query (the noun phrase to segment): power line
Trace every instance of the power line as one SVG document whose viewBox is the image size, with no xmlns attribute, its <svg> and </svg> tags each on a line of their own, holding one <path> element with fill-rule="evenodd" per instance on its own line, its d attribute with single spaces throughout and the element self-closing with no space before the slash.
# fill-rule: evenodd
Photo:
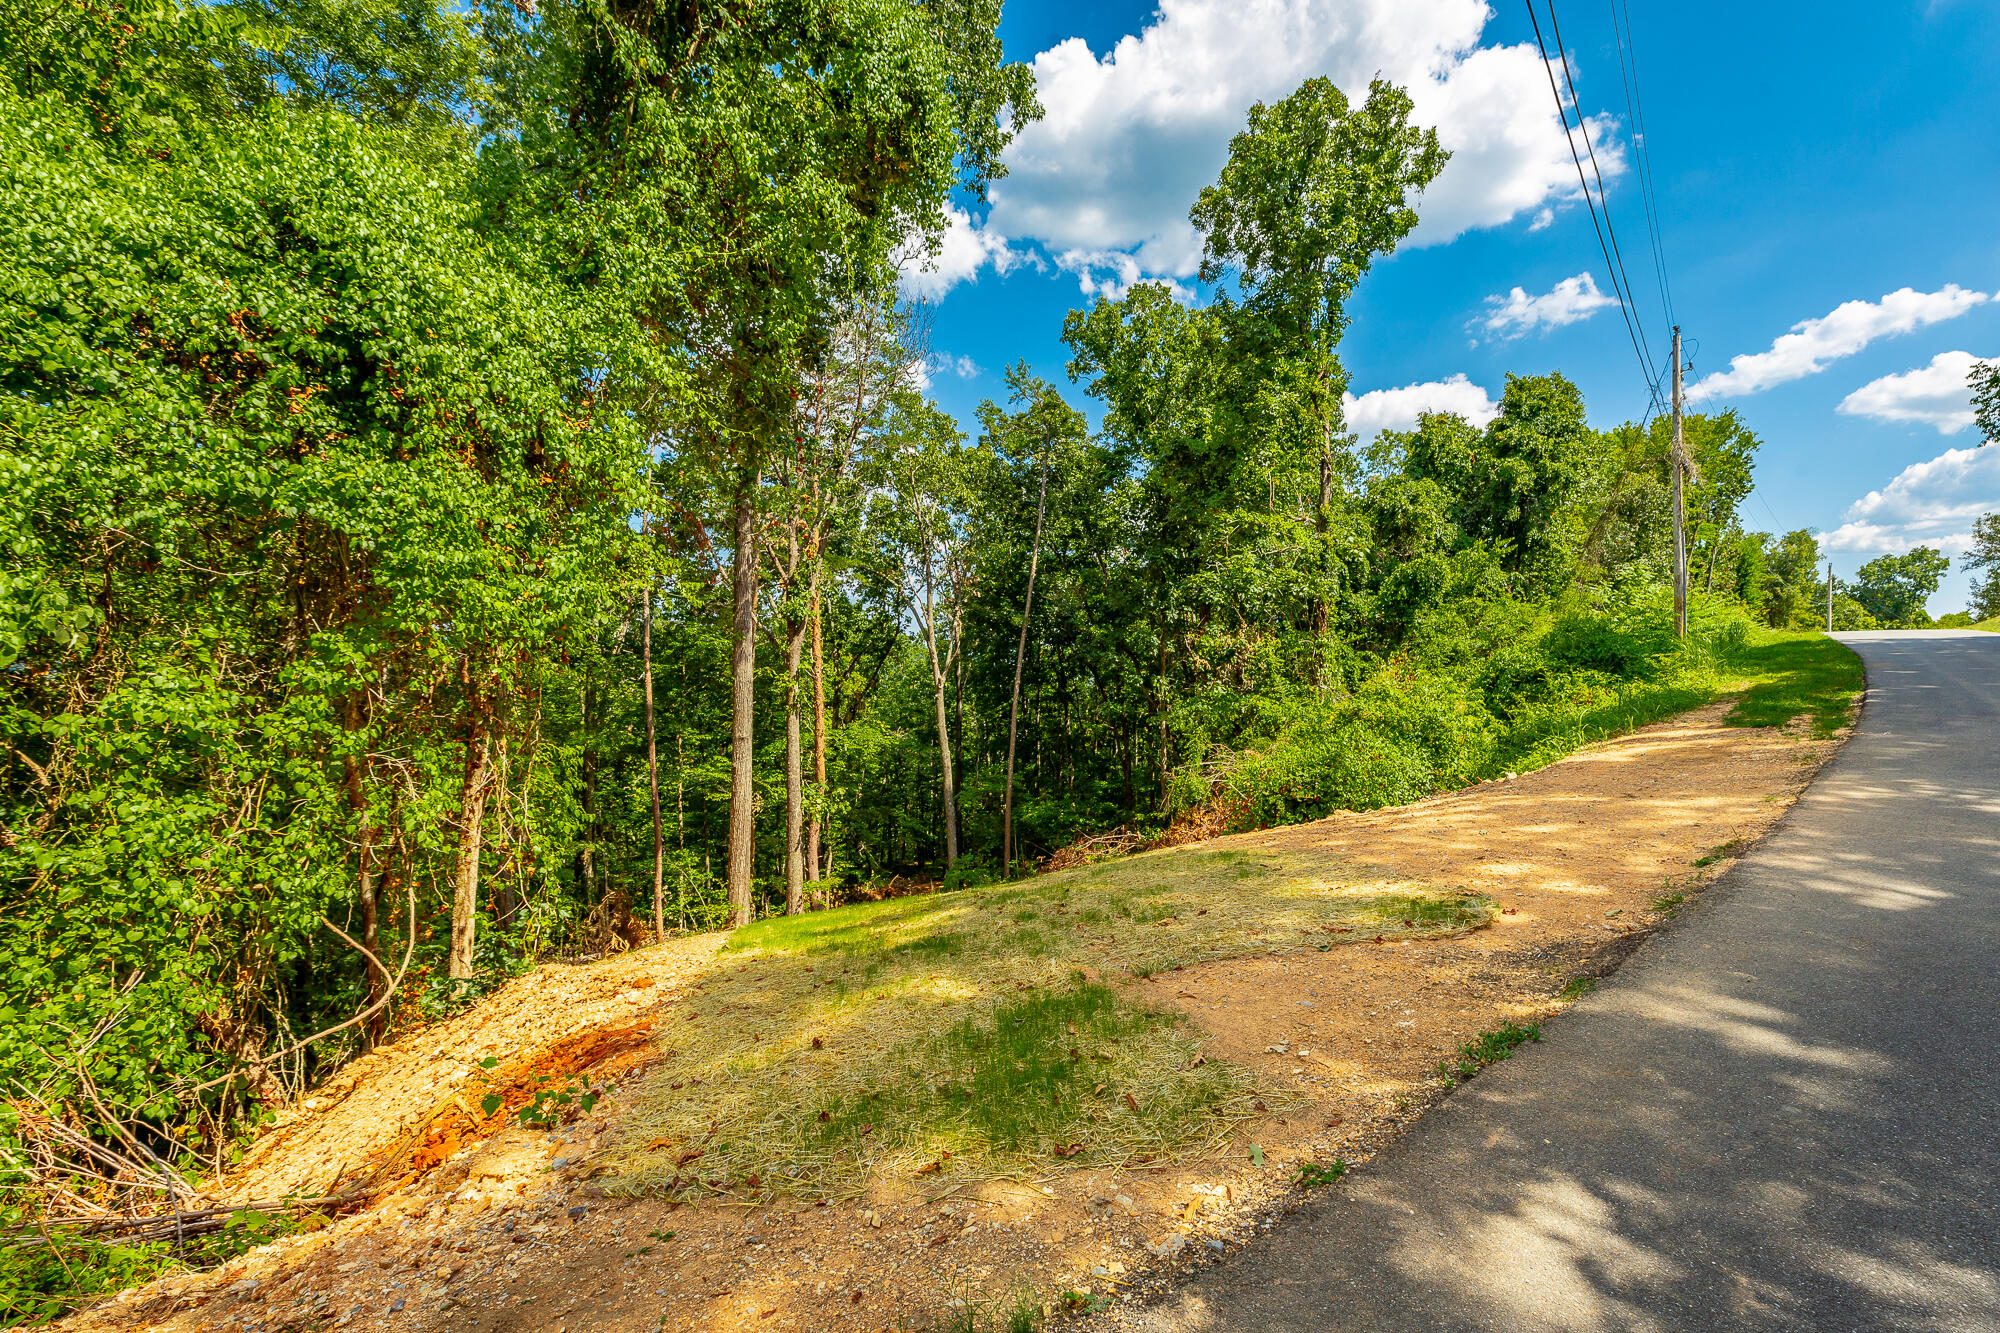
<svg viewBox="0 0 2000 1333">
<path fill-rule="evenodd" d="M 1611 0 L 1612 20 L 1620 58 L 1621 78 L 1624 82 L 1629 114 L 1634 131 L 1635 161 L 1640 180 L 1642 201 L 1664 310 L 1670 324 L 1677 322 L 1665 258 L 1656 187 L 1656 174 L 1650 160 L 1650 142 L 1646 131 L 1635 44 L 1632 36 L 1628 5 L 1622 0 Z"/>
<path fill-rule="evenodd" d="M 1620 283 L 1619 268 L 1613 262 L 1598 215 L 1597 203 L 1591 192 L 1569 123 L 1567 109 L 1557 84 L 1533 0 L 1525 0 L 1551 90 L 1579 178 L 1609 278 L 1618 299 L 1630 342 L 1655 400 L 1659 377 L 1648 355 L 1642 348 L 1642 342 L 1635 324 L 1629 294 Z"/>
<path fill-rule="evenodd" d="M 1608 196 L 1577 90 L 1561 33 L 1554 0 L 1546 0 L 1558 56 L 1563 66 L 1565 82 L 1569 89 L 1571 101 L 1576 108 L 1579 131 L 1582 135 L 1596 182 L 1606 230 L 1610 238 L 1612 252 L 1628 298 L 1635 293 L 1624 263 L 1608 206 Z M 1635 310 L 1635 320 L 1649 367 L 1653 363 L 1644 333 L 1643 320 L 1637 320 Z"/>
</svg>

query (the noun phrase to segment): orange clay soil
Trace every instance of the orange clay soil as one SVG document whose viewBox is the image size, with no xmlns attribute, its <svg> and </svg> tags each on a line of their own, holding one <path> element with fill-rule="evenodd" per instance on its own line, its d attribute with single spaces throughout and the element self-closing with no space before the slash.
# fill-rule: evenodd
<svg viewBox="0 0 2000 1333">
<path fill-rule="evenodd" d="M 1203 1160 L 1160 1168 L 1069 1172 L 1053 1161 L 1040 1179 L 926 1187 L 921 1179 L 883 1180 L 852 1204 L 690 1205 L 604 1198 L 588 1180 L 592 1144 L 616 1131 L 617 1095 L 553 1135 L 482 1114 L 488 1084 L 517 1107 L 540 1078 L 587 1069 L 598 1080 L 643 1078 L 647 1018 L 703 968 L 720 936 L 678 941 L 582 967 L 539 969 L 461 1018 L 403 1039 L 321 1088 L 265 1139 L 230 1183 L 232 1198 L 318 1192 L 371 1176 L 378 1194 L 366 1210 L 251 1253 L 216 1272 L 168 1277 L 73 1318 L 68 1327 L 176 1329 L 367 1328 L 443 1330 L 918 1329 L 940 1325 L 961 1301 L 1004 1306 L 1021 1292 L 1051 1304 L 1066 1290 L 1121 1296 L 1231 1245 L 1296 1199 L 1290 1181 L 1304 1161 L 1364 1163 L 1441 1093 L 1430 1071 L 1476 1033 L 1558 1012 L 1565 983 L 1612 969 L 1662 920 L 1661 895 L 1696 891 L 1772 825 L 1838 744 L 1787 731 L 1726 727 L 1723 703 L 1588 749 L 1540 771 L 1402 807 L 1214 840 L 1212 847 L 1306 848 L 1492 894 L 1503 910 L 1493 927 L 1432 943 L 1353 944 L 1232 960 L 1120 983 L 1131 1000 L 1181 1008 L 1211 1034 L 1206 1053 L 1244 1063 L 1301 1095 Z"/>
</svg>

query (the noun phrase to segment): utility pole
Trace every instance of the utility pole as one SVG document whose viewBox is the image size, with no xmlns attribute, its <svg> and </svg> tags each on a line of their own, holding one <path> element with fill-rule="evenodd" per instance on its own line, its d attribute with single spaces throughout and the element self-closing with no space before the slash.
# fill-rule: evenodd
<svg viewBox="0 0 2000 1333">
<path fill-rule="evenodd" d="M 1688 571 L 1684 511 L 1684 460 L 1682 382 L 1683 375 L 1681 327 L 1675 325 L 1672 338 L 1672 494 L 1676 636 L 1684 639 L 1688 628 Z"/>
<path fill-rule="evenodd" d="M 1827 566 L 1827 594 L 1826 617 L 1826 629 L 1829 634 L 1834 631 L 1834 575 L 1832 563 L 1829 559 Z"/>
</svg>

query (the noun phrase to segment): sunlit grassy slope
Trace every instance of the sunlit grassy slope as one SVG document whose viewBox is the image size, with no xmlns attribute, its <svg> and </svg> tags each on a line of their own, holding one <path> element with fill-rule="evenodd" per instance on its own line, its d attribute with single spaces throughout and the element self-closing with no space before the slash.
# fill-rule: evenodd
<svg viewBox="0 0 2000 1333">
<path fill-rule="evenodd" d="M 1161 1159 L 1205 1149 L 1280 1095 L 1226 1062 L 1202 1057 L 1200 1036 L 1176 1015 L 1135 1007 L 1103 981 L 1266 951 L 1459 932 L 1489 920 L 1492 902 L 1450 885 L 1407 880 L 1377 869 L 1297 852 L 1159 850 L 1008 885 L 925 895 L 760 922 L 737 931 L 684 1002 L 664 1016 L 665 1067 L 636 1093 L 606 1186 L 678 1196 L 852 1193 L 874 1171 L 942 1178 L 963 1171 L 1015 1174 Z M 1729 721 L 1759 727 L 1806 718 L 1819 736 L 1842 725 L 1862 684 L 1859 660 L 1821 634 L 1758 633 L 1723 660 L 1634 691 L 1616 706 L 1583 713 L 1523 744 L 1521 767 L 1730 694 L 1740 695 Z"/>
<path fill-rule="evenodd" d="M 1726 663 L 1727 688 L 1744 690 L 1728 721 L 1739 726 L 1779 726 L 1798 718 L 1809 718 L 1815 737 L 1827 737 L 1844 724 L 1865 683 L 1859 658 L 1842 644 L 1819 633 L 1773 632 L 1758 633 Z"/>
<path fill-rule="evenodd" d="M 665 1019 L 666 1067 L 635 1095 L 609 1187 L 695 1197 L 704 1194 L 837 1193 L 855 1188 L 874 1169 L 944 1175 L 967 1169 L 1001 1173 L 1158 1159 L 1204 1148 L 1278 1095 L 1222 1061 L 1203 1058 L 1199 1036 L 1179 1016 L 1146 1010 L 1117 997 L 1100 979 L 1259 952 L 1367 939 L 1428 937 L 1482 925 L 1494 910 L 1488 898 L 1323 857 L 1240 851 L 1167 850 L 1050 875 L 1026 883 L 907 898 L 761 922 L 737 931 L 696 993 Z"/>
</svg>

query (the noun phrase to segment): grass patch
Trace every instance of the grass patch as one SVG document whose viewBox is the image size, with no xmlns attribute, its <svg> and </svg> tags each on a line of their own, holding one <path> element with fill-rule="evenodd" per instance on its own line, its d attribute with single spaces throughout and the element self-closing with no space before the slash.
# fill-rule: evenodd
<svg viewBox="0 0 2000 1333">
<path fill-rule="evenodd" d="M 1823 634 L 1767 631 L 1752 634 L 1746 644 L 1731 655 L 1727 669 L 1749 684 L 1726 720 L 1736 726 L 1781 726 L 1801 717 L 1808 717 L 1815 738 L 1828 738 L 1845 725 L 1865 682 L 1860 660 L 1850 649 Z"/>
<path fill-rule="evenodd" d="M 1462 1045 L 1457 1057 L 1440 1062 L 1435 1071 L 1435 1076 L 1447 1089 L 1473 1076 L 1486 1067 L 1506 1058 L 1522 1043 L 1541 1041 L 1540 1023 L 1520 1025 L 1509 1022 L 1497 1029 L 1483 1034 Z"/>
<path fill-rule="evenodd" d="M 1346 1173 L 1347 1165 L 1343 1159 L 1336 1158 L 1325 1164 L 1307 1163 L 1301 1165 L 1294 1179 L 1296 1184 L 1303 1189 L 1312 1189 L 1335 1183 Z"/>
<path fill-rule="evenodd" d="M 1599 978 L 1580 975 L 1566 983 L 1557 994 L 1557 1000 L 1572 1001 L 1592 993 L 1599 986 Z"/>
<path fill-rule="evenodd" d="M 629 1099 L 623 1138 L 606 1158 L 605 1188 L 691 1199 L 723 1192 L 749 1196 L 853 1193 L 871 1173 L 1020 1175 L 1175 1158 L 1209 1150 L 1258 1111 L 1293 1099 L 1227 1062 L 1203 1059 L 1198 1032 L 1177 1016 L 1133 1005 L 1103 983 L 1113 974 L 1147 975 L 1187 964 L 1360 940 L 1433 938 L 1485 924 L 1495 905 L 1482 896 L 1312 854 L 1170 849 L 1003 887 L 973 888 L 767 920 L 737 931 L 657 1029 L 664 1063 Z"/>
</svg>

